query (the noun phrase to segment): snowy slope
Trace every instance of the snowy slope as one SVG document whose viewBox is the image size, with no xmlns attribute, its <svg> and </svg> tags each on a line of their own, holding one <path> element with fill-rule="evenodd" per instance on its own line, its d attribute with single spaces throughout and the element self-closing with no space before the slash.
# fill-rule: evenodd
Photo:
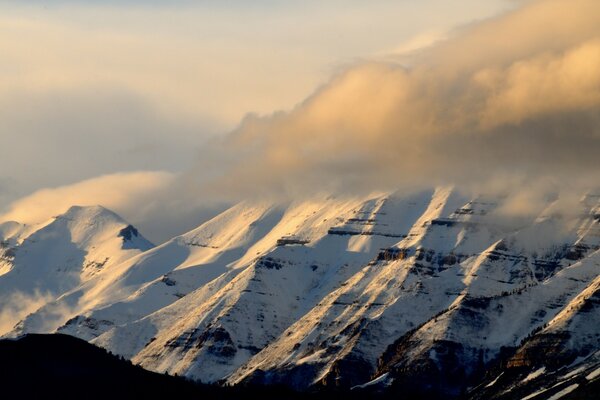
<svg viewBox="0 0 600 400">
<path fill-rule="evenodd" d="M 584 347 L 575 347 L 574 341 L 570 340 L 571 336 L 581 337 L 598 335 L 597 322 L 598 310 L 590 308 L 587 316 L 597 319 L 579 326 L 583 330 L 563 330 L 559 331 L 551 328 L 546 332 L 528 339 L 502 367 L 492 370 L 481 383 L 469 391 L 468 398 L 475 400 L 484 399 L 508 400 L 513 399 L 534 399 L 538 400 L 561 399 L 592 399 L 597 397 L 600 386 L 600 351 L 596 350 L 597 344 L 593 350 L 588 350 Z M 583 348 L 582 356 L 574 357 L 579 351 Z M 564 359 L 565 353 L 571 353 Z"/>
<path fill-rule="evenodd" d="M 227 270 L 226 265 L 244 254 L 249 246 L 265 233 L 260 224 L 272 225 L 276 223 L 279 211 L 267 204 L 257 204 L 253 207 L 240 204 L 194 230 L 126 260 L 112 269 L 111 273 L 96 277 L 75 288 L 30 316 L 21 323 L 17 333 L 40 332 L 50 332 L 69 322 L 62 330 L 88 340 L 99 335 L 111 326 L 136 319 L 173 302 Z M 68 321 L 78 315 L 76 320 Z"/>
<path fill-rule="evenodd" d="M 331 291 L 340 287 L 344 281 L 376 257 L 380 250 L 416 233 L 411 231 L 414 225 L 421 226 L 424 222 L 423 213 L 433 216 L 443 212 L 446 199 L 451 195 L 449 190 L 432 191 L 404 199 L 387 196 L 377 196 L 365 199 L 313 201 L 289 206 L 279 222 L 252 250 L 245 266 L 243 257 L 231 266 L 233 270 L 212 283 L 217 293 L 207 299 L 206 287 L 199 288 L 199 299 L 191 303 L 192 294 L 173 306 L 158 311 L 147 318 L 125 326 L 111 327 L 121 323 L 110 308 L 96 310 L 90 315 L 74 320 L 61 330 L 79 335 L 97 342 L 131 358 L 152 339 L 151 343 L 136 359 L 151 368 L 169 370 L 207 380 L 223 379 L 237 365 L 244 361 L 275 338 Z M 240 331 L 265 318 L 261 335 L 243 334 L 235 348 L 250 349 L 248 354 L 236 356 L 236 363 L 228 364 L 221 374 L 210 368 L 202 368 L 201 372 L 186 371 L 194 361 L 163 363 L 159 366 L 150 364 L 158 357 L 147 355 L 152 351 L 161 352 L 160 360 L 166 357 L 162 345 L 193 332 L 201 334 L 215 325 L 228 325 L 228 331 Z M 190 314 L 202 308 L 215 315 L 214 319 L 195 315 L 175 332 L 169 314 L 181 324 L 181 316 Z M 179 280 L 168 274 L 170 288 L 177 288 Z M 157 339 L 162 325 L 169 328 L 162 341 Z M 455 199 L 448 211 L 463 203 L 464 199 Z M 239 272 L 235 266 L 249 269 L 235 279 Z M 129 348 L 124 338 L 136 338 Z M 146 332 L 145 339 L 140 339 L 140 333 L 128 333 L 129 329 L 133 332 Z M 172 310 L 187 304 L 187 309 Z M 225 364 L 217 356 L 216 364 Z M 303 245 L 293 241 L 303 241 Z M 270 311 L 265 317 L 265 309 Z M 88 325 L 93 327 L 91 334 Z"/>
<path fill-rule="evenodd" d="M 201 290 L 200 302 L 190 304 L 191 309 L 207 309 L 163 333 L 159 331 L 152 342 L 133 359 L 148 367 L 182 374 L 209 381 L 222 379 L 280 335 L 299 318 L 318 304 L 325 296 L 341 287 L 345 281 L 375 257 L 380 248 L 389 246 L 406 234 L 410 226 L 427 205 L 428 194 L 402 200 L 383 196 L 347 203 L 332 200 L 315 205 L 315 209 L 302 218 L 297 209 L 307 210 L 306 204 L 290 207 L 282 219 L 282 225 L 295 228 L 294 237 L 309 241 L 303 245 L 295 244 L 272 247 L 267 253 L 252 261 L 242 273 L 207 300 Z M 306 229 L 318 220 L 324 228 L 310 236 Z M 273 236 L 290 238 L 288 228 Z M 343 218 L 330 218 L 332 211 Z M 165 358 L 178 361 L 164 363 Z M 405 224 L 394 223 L 397 219 Z M 220 351 L 222 347 L 229 350 Z"/>
<path fill-rule="evenodd" d="M 487 368 L 499 368 L 495 378 L 507 368 L 543 368 L 527 356 L 540 347 L 559 343 L 552 365 L 545 366 L 549 372 L 600 350 L 597 302 L 600 266 L 600 196 L 586 195 L 575 210 L 562 210 L 552 198 L 536 218 L 513 220 L 502 213 L 504 198 L 467 197 L 448 187 L 407 195 L 396 193 L 378 193 L 360 197 L 321 197 L 285 204 L 244 201 L 192 231 L 146 251 L 122 259 L 103 272 L 91 273 L 82 267 L 78 280 L 20 323 L 14 333 L 58 331 L 81 337 L 156 371 L 173 373 L 208 382 L 247 383 L 281 383 L 303 389 L 317 386 L 387 388 L 455 396 L 484 379 Z M 2 228 L 3 236 L 15 243 L 26 228 L 14 223 Z"/>
<path fill-rule="evenodd" d="M 507 368 L 495 371 L 491 374 L 477 386 L 471 389 L 466 397 L 473 400 L 506 400 L 519 399 L 528 400 L 533 399 L 537 400 L 578 399 L 594 399 L 598 397 L 598 390 L 600 386 L 600 352 L 597 351 L 586 357 L 579 358 L 572 363 L 563 365 L 558 368 L 550 368 L 546 366 L 533 366 L 529 368 Z"/>
<path fill-rule="evenodd" d="M 26 226 L 10 222 L 2 225 L 3 245 L 3 273 L 0 277 L 0 312 L 3 316 L 3 330 L 39 307 L 87 281 L 108 273 L 121 262 L 154 246 L 141 236 L 136 229 L 112 212 L 99 206 L 91 207 L 81 207 L 73 206 L 66 212 L 39 226 Z"/>
<path fill-rule="evenodd" d="M 496 358 L 501 347 L 515 344 L 539 324 L 543 324 L 597 275 L 598 269 L 593 257 L 586 259 L 585 266 L 569 267 L 581 275 L 557 279 L 554 288 L 546 281 L 592 248 L 598 247 L 597 225 L 593 214 L 587 214 L 574 224 L 571 230 L 549 238 L 543 238 L 545 233 L 555 231 L 559 224 L 551 219 L 540 218 L 532 225 L 513 233 L 485 221 L 485 216 L 494 203 L 477 201 L 469 203 L 447 217 L 429 216 L 425 227 L 417 223 L 416 232 L 397 244 L 395 252 L 390 249 L 347 282 L 346 288 L 335 292 L 247 364 L 229 378 L 233 384 L 248 380 L 262 382 L 278 381 L 303 387 L 314 384 L 353 386 L 376 371 L 379 364 L 402 360 L 408 365 L 418 359 L 435 360 L 435 348 L 439 342 L 472 344 L 471 354 L 464 355 L 464 366 L 477 365 L 481 352 L 484 362 Z M 514 307 L 499 318 L 488 303 L 497 298 L 506 299 L 509 304 L 493 304 L 498 309 Z M 539 291 L 522 302 L 514 302 L 525 289 L 539 285 Z M 391 356 L 396 345 L 404 353 L 407 342 L 411 344 L 409 353 Z M 398 343 L 392 342 L 410 332 L 409 337 Z"/>
<path fill-rule="evenodd" d="M 14 221 L 8 221 L 0 224 L 0 276 L 10 271 L 14 265 L 15 248 L 19 241 L 19 238 L 26 228 L 26 226 Z"/>
</svg>

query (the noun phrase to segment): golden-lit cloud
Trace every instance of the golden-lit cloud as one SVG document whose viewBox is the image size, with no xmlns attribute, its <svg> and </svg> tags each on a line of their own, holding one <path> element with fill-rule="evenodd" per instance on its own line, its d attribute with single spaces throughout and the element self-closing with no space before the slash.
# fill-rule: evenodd
<svg viewBox="0 0 600 400">
<path fill-rule="evenodd" d="M 141 2 L 137 1 L 99 2 L 60 1 L 0 2 L 0 137 L 3 147 L 11 149 L 0 157 L 0 211 L 12 201 L 35 190 L 122 171 L 151 170 L 180 171 L 192 162 L 196 150 L 209 137 L 226 133 L 235 128 L 246 113 L 267 114 L 279 109 L 290 109 L 338 69 L 357 59 L 388 52 L 425 29 L 442 33 L 456 25 L 495 14 L 512 5 L 512 0 L 460 0 L 458 6 L 443 0 L 426 0 L 417 3 L 374 0 L 368 3 L 360 2 L 310 0 L 277 4 L 266 2 Z M 411 46 L 426 43 L 421 38 Z"/>
<path fill-rule="evenodd" d="M 465 28 L 446 41 L 431 47 L 412 59 L 409 67 L 391 63 L 362 63 L 342 72 L 291 112 L 276 114 L 268 118 L 249 118 L 233 134 L 208 149 L 196 171 L 206 169 L 210 165 L 224 165 L 224 171 L 202 185 L 216 193 L 263 193 L 267 187 L 275 193 L 295 195 L 322 190 L 357 191 L 449 183 L 471 186 L 484 185 L 496 176 L 524 176 L 534 181 L 548 177 L 565 182 L 584 181 L 590 187 L 598 185 L 600 138 L 600 3 L 594 0 L 543 0 L 527 3 L 520 9 L 500 17 Z"/>
<path fill-rule="evenodd" d="M 102 205 L 117 212 L 134 217 L 142 215 L 152 210 L 156 206 L 153 199 L 173 181 L 173 175 L 165 172 L 132 172 L 130 173 L 120 173 L 89 179 L 70 185 L 54 188 L 41 189 L 13 203 L 5 214 L 0 216 L 0 221 L 14 220 L 23 223 L 32 224 L 41 222 L 64 212 L 74 205 L 86 206 L 93 205 Z"/>
<path fill-rule="evenodd" d="M 230 4 L 191 2 L 146 5 L 142 2 L 54 2 L 44 7 L 33 4 L 0 4 L 0 51 L 3 61 L 0 71 L 0 93 L 19 91 L 37 93 L 117 87 L 143 97 L 157 112 L 172 118 L 211 121 L 219 128 L 230 129 L 248 112 L 266 113 L 292 107 L 328 75 L 337 65 L 390 48 L 418 33 L 424 24 L 441 31 L 456 24 L 496 13 L 506 7 L 505 0 L 461 0 L 461 6 L 450 5 L 444 0 L 427 0 L 423 6 L 377 0 L 364 5 L 359 2 L 323 2 L 310 0 L 299 3 L 280 4 L 234 2 Z M 431 13 L 431 7 L 441 14 Z M 397 18 L 405 19 L 400 25 Z"/>
<path fill-rule="evenodd" d="M 600 103 L 600 37 L 569 49 L 565 53 L 557 55 L 545 54 L 529 59 L 516 62 L 505 70 L 491 69 L 481 71 L 473 78 L 485 92 L 487 101 L 482 116 L 482 125 L 491 127 L 509 123 L 519 123 L 525 120 L 539 115 L 597 108 Z"/>
<path fill-rule="evenodd" d="M 471 190 L 504 193 L 510 189 L 535 188 L 539 193 L 527 192 L 508 200 L 505 212 L 518 216 L 532 211 L 528 205 L 558 188 L 600 187 L 600 2 L 593 0 L 539 0 L 520 2 L 520 9 L 449 32 L 426 35 L 399 49 L 403 52 L 420 48 L 416 53 L 397 55 L 396 62 L 361 61 L 339 71 L 329 81 L 292 110 L 265 116 L 246 116 L 237 129 L 204 145 L 194 166 L 181 173 L 150 197 L 157 206 L 144 215 L 180 216 L 196 212 L 199 204 L 217 204 L 254 196 L 299 196 L 322 192 L 347 192 L 406 189 L 442 184 L 454 184 Z M 159 34 L 150 42 L 132 34 L 108 35 L 102 29 L 83 40 L 72 39 L 73 27 L 52 26 L 41 30 L 48 33 L 48 48 L 57 52 L 27 54 L 22 48 L 33 45 L 40 31 L 36 21 L 11 21 L 12 36 L 24 33 L 18 45 L 0 37 L 0 47 L 15 59 L 23 57 L 22 79 L 0 79 L 0 88 L 7 93 L 20 81 L 33 92 L 55 85 L 76 88 L 108 82 L 141 95 L 151 111 L 143 115 L 160 115 L 172 120 L 183 114 L 193 115 L 204 108 L 198 104 L 207 102 L 219 107 L 225 100 L 209 90 L 204 98 L 197 75 L 206 75 L 223 68 L 239 71 L 239 77 L 226 82 L 253 81 L 257 71 L 239 59 L 259 60 L 267 71 L 281 71 L 286 52 L 276 54 L 271 58 L 252 58 L 242 46 L 233 45 L 231 62 L 210 64 L 217 53 L 197 49 L 196 39 Z M 110 198 L 122 199 L 119 193 L 92 191 L 88 199 L 144 218 Z M 35 210 L 39 193 L 14 205 L 8 215 L 23 219 L 15 210 Z M 276 85 L 295 87 L 294 69 L 276 79 Z M 251 95 L 243 102 L 233 101 L 235 107 L 244 106 L 253 111 Z M 275 95 L 262 104 L 258 96 L 255 103 L 272 106 L 282 99 Z M 88 193 L 86 182 L 71 187 L 68 191 Z M 60 188 L 43 195 L 53 199 L 62 198 Z M 15 102 L 0 95 L 0 104 L 7 106 Z M 78 202 L 71 198 L 57 209 Z M 264 94 L 258 86 L 249 91 Z M 63 41 L 73 48 L 62 48 Z M 223 114 L 232 115 L 225 106 Z"/>
</svg>

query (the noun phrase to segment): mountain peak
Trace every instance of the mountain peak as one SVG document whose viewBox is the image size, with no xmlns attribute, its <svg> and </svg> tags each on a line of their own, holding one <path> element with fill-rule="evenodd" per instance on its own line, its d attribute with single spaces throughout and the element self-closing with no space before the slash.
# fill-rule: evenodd
<svg viewBox="0 0 600 400">
<path fill-rule="evenodd" d="M 43 224 L 30 226 L 24 231 L 24 226 L 16 223 L 5 223 L 0 225 L 0 315 L 8 315 L 0 326 L 0 334 L 4 330 L 11 329 L 17 321 L 51 300 L 57 298 L 78 286 L 112 270 L 114 266 L 155 246 L 143 237 L 135 228 L 115 213 L 102 206 L 76 206 L 69 207 L 66 212 Z M 12 309 L 6 306 L 13 298 L 21 300 Z M 43 323 L 49 322 L 52 318 L 45 318 Z"/>
<path fill-rule="evenodd" d="M 77 205 L 73 205 L 64 213 L 54 218 L 61 218 L 71 220 L 93 220 L 97 219 L 110 220 L 120 223 L 126 223 L 124 219 L 114 212 L 100 205 L 83 206 Z"/>
<path fill-rule="evenodd" d="M 122 249 L 136 249 L 147 250 L 155 246 L 142 236 L 135 227 L 114 212 L 100 205 L 85 206 L 73 205 L 65 213 L 55 217 L 55 222 L 65 221 L 72 236 L 76 241 L 82 240 L 87 241 L 87 237 L 102 237 L 106 239 L 117 237 L 122 240 Z"/>
</svg>

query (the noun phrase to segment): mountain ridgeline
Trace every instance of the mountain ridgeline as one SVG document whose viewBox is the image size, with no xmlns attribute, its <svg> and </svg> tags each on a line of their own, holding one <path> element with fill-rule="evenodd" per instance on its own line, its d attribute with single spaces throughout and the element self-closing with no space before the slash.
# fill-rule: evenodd
<svg viewBox="0 0 600 400">
<path fill-rule="evenodd" d="M 400 393 L 409 398 L 539 399 L 554 398 L 588 398 L 598 386 L 600 372 L 600 194 L 587 193 L 573 209 L 566 210 L 552 199 L 536 215 L 516 218 L 506 215 L 503 198 L 469 198 L 450 188 L 439 188 L 408 195 L 396 193 L 356 197 L 324 197 L 284 204 L 255 201 L 239 203 L 193 230 L 154 247 L 137 229 L 102 207 L 75 207 L 41 226 L 25 226 L 15 222 L 0 224 L 0 313 L 5 337 L 34 333 L 62 333 L 88 341 L 151 371 L 182 376 L 190 380 L 226 386 L 250 387 L 281 386 L 301 392 L 346 391 L 386 395 Z"/>
</svg>

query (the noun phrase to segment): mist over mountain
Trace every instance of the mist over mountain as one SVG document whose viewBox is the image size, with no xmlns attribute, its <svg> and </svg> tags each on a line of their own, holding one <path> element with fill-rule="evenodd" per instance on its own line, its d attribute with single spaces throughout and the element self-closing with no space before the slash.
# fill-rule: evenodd
<svg viewBox="0 0 600 400">
<path fill-rule="evenodd" d="M 598 187 L 600 79 L 599 6 L 594 0 L 548 0 L 527 2 L 515 10 L 453 31 L 447 39 L 384 62 L 373 60 L 355 63 L 340 71 L 294 109 L 269 116 L 247 116 L 231 134 L 205 142 L 193 166 L 176 175 L 150 173 L 110 175 L 83 183 L 59 188 L 60 197 L 53 194 L 53 188 L 40 191 L 13 203 L 1 218 L 33 223 L 65 211 L 72 204 L 103 204 L 120 212 L 160 241 L 169 238 L 158 228 L 178 221 L 180 233 L 193 227 L 188 221 L 202 222 L 195 215 L 209 216 L 246 198 L 296 198 L 322 193 L 364 194 L 376 190 L 408 192 L 438 185 L 454 185 L 471 194 L 512 195 L 520 198 L 580 192 Z M 91 185 L 96 193 L 119 186 L 121 196 L 88 196 Z M 171 225 L 168 231 L 175 232 L 178 227 Z M 35 204 L 35 214 L 31 214 L 31 204 Z"/>
</svg>

